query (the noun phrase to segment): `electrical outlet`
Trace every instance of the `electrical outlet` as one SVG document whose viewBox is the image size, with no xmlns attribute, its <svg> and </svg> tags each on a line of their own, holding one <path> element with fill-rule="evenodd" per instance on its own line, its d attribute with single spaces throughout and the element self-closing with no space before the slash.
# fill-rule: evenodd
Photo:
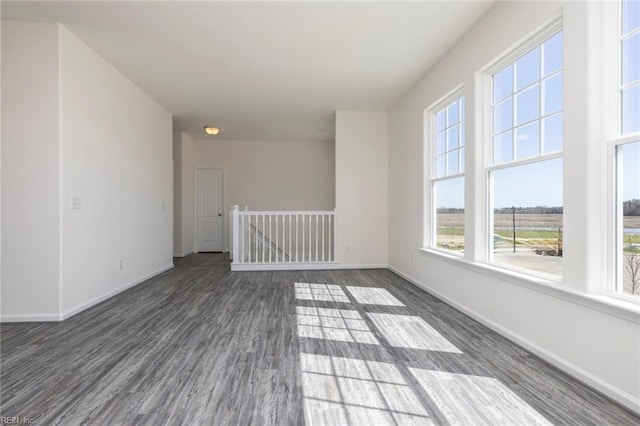
<svg viewBox="0 0 640 426">
<path fill-rule="evenodd" d="M 345 250 L 348 254 L 350 251 L 350 247 L 348 244 L 345 248 Z"/>
<path fill-rule="evenodd" d="M 119 259 L 119 269 L 124 269 L 124 261 L 123 259 Z"/>
<path fill-rule="evenodd" d="M 73 196 L 72 197 L 72 209 L 80 209 L 81 207 L 81 198 L 79 195 L 75 195 Z"/>
</svg>

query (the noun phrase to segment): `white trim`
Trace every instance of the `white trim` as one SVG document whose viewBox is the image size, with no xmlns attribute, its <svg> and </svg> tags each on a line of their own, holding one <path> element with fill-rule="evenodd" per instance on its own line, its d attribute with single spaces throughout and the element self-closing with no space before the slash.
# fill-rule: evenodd
<svg viewBox="0 0 640 426">
<path fill-rule="evenodd" d="M 329 263 L 244 263 L 231 263 L 231 271 L 275 271 L 298 270 L 331 270 L 354 269 L 387 269 L 389 265 L 383 264 L 351 264 Z"/>
<path fill-rule="evenodd" d="M 152 278 L 175 267 L 172 263 L 155 271 L 131 282 L 117 289 L 108 292 L 96 298 L 61 313 L 60 320 L 64 320 L 104 301 L 126 290 Z"/>
<path fill-rule="evenodd" d="M 441 252 L 428 249 L 419 249 L 420 252 L 437 259 L 468 270 L 479 273 L 507 282 L 531 289 L 536 291 L 617 317 L 640 325 L 640 305 L 602 294 L 589 294 L 580 292 L 567 286 L 562 286 L 560 282 L 546 279 L 498 267 L 492 264 L 470 262 L 457 256 L 445 255 Z"/>
<path fill-rule="evenodd" d="M 193 251 L 184 251 L 186 252 L 179 253 L 175 253 L 174 252 L 173 257 L 178 258 L 186 257 L 187 256 L 194 253 Z"/>
<path fill-rule="evenodd" d="M 486 66 L 479 70 L 480 73 L 489 75 L 491 76 L 512 63 L 528 52 L 544 42 L 563 29 L 563 9 L 559 9 L 544 22 L 515 43 L 510 47 L 505 50 L 505 53 L 497 57 Z"/>
<path fill-rule="evenodd" d="M 529 157 L 524 159 L 518 160 L 514 160 L 510 162 L 505 163 L 501 163 L 487 167 L 486 171 L 490 172 L 523 166 L 529 165 L 541 162 L 548 161 L 560 158 L 563 158 L 563 151 L 559 151 L 552 153 L 547 154 L 543 154 L 533 157 Z"/>
<path fill-rule="evenodd" d="M 417 287 L 423 290 L 477 321 L 521 347 L 585 384 L 634 412 L 640 414 L 640 399 L 608 383 L 585 370 L 560 357 L 504 327 L 447 297 L 410 276 L 389 265 L 388 269 Z"/>
<path fill-rule="evenodd" d="M 62 312 L 63 300 L 63 267 L 64 263 L 63 248 L 64 234 L 63 236 L 65 213 L 66 215 L 65 203 L 64 201 L 66 196 L 64 182 L 64 176 L 63 172 L 64 168 L 63 132 L 65 123 L 63 119 L 62 100 L 62 57 L 61 26 L 59 23 L 56 27 L 57 35 L 57 92 L 57 109 L 58 115 L 57 119 L 58 125 L 58 152 L 59 156 L 58 161 L 58 186 L 59 211 L 58 226 L 58 280 L 57 284 L 58 290 L 58 312 Z M 58 321 L 59 319 L 51 320 L 41 320 L 44 321 Z M 1 318 L 0 322 L 5 322 Z M 28 320 L 31 321 L 39 321 L 37 320 Z"/>
<path fill-rule="evenodd" d="M 10 315 L 2 315 L 0 318 L 0 323 L 9 323 L 32 322 L 57 322 L 61 320 L 60 315 L 56 314 L 18 314 L 14 315 L 8 314 Z"/>
<path fill-rule="evenodd" d="M 0 323 L 25 322 L 57 322 L 67 319 L 76 314 L 100 303 L 124 291 L 141 283 L 173 268 L 174 266 L 172 263 L 125 285 L 117 289 L 111 291 L 90 301 L 77 306 L 59 314 L 28 314 L 6 315 L 0 316 Z"/>
<path fill-rule="evenodd" d="M 466 95 L 464 83 L 460 83 L 426 108 L 423 112 L 423 187 L 422 194 L 423 218 L 422 241 L 423 245 L 436 248 L 437 244 L 435 204 L 436 196 L 433 185 L 438 182 L 462 177 L 464 180 L 466 173 L 467 141 L 460 138 L 461 128 L 465 126 L 465 137 L 467 133 L 466 127 L 467 117 L 462 115 L 459 103 L 458 140 L 458 146 L 455 150 L 447 151 L 447 139 L 445 135 L 445 152 L 440 155 L 445 155 L 445 176 L 436 177 L 436 117 L 438 113 L 444 111 L 446 116 L 446 112 L 451 103 L 463 101 L 465 116 L 467 111 L 466 100 Z M 463 170 L 451 175 L 447 175 L 446 157 L 449 152 L 458 151 L 458 156 L 462 148 L 465 152 L 465 162 L 462 166 Z M 464 192 L 463 188 L 463 200 L 466 201 Z M 445 122 L 445 134 L 448 129 Z M 460 169 L 460 160 L 458 163 Z"/>
</svg>

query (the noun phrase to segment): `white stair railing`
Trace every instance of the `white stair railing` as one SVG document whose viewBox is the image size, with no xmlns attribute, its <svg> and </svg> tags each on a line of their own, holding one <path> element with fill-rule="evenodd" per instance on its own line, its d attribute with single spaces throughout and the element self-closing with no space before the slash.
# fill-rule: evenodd
<svg viewBox="0 0 640 426">
<path fill-rule="evenodd" d="M 302 269 L 313 268 L 336 263 L 335 246 L 336 226 L 335 211 L 259 211 L 239 210 L 237 205 L 231 209 L 231 246 L 232 270 Z"/>
</svg>

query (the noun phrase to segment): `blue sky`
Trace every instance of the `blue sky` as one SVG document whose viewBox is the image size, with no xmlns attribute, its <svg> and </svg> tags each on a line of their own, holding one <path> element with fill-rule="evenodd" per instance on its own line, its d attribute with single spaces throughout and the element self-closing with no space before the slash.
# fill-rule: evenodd
<svg viewBox="0 0 640 426">
<path fill-rule="evenodd" d="M 562 179 L 562 159 L 555 159 L 513 168 L 509 168 L 495 171 L 493 178 L 494 182 L 493 195 L 495 208 L 510 207 L 522 207 L 545 206 L 554 207 L 563 205 Z M 623 146 L 623 200 L 640 199 L 640 142 Z M 436 207 L 462 208 L 464 204 L 464 177 L 437 182 L 437 188 Z"/>
<path fill-rule="evenodd" d="M 624 145 L 622 149 L 623 155 L 622 168 L 623 166 L 623 200 L 640 199 L 640 142 Z"/>
</svg>

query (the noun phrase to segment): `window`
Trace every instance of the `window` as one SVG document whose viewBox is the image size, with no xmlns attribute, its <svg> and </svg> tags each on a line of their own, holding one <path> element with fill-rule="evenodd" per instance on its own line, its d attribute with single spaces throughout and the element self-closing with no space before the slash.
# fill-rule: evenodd
<svg viewBox="0 0 640 426">
<path fill-rule="evenodd" d="M 458 253 L 464 252 L 464 182 L 465 160 L 465 127 L 464 123 L 465 105 L 465 98 L 457 93 L 431 109 L 432 136 L 430 141 L 431 149 L 431 172 L 430 185 L 432 201 L 430 205 L 432 221 L 431 225 L 430 246 Z"/>
<path fill-rule="evenodd" d="M 542 42 L 491 73 L 491 157 L 488 175 L 490 186 L 489 261 L 524 272 L 555 280 L 562 276 L 563 183 L 563 33 L 556 28 Z"/>
<path fill-rule="evenodd" d="M 615 167 L 616 218 L 616 260 L 617 268 L 615 291 L 631 295 L 640 295 L 640 5 L 640 1 L 621 0 L 619 27 L 620 69 L 617 82 L 618 88 L 620 112 L 613 142 Z"/>
</svg>

